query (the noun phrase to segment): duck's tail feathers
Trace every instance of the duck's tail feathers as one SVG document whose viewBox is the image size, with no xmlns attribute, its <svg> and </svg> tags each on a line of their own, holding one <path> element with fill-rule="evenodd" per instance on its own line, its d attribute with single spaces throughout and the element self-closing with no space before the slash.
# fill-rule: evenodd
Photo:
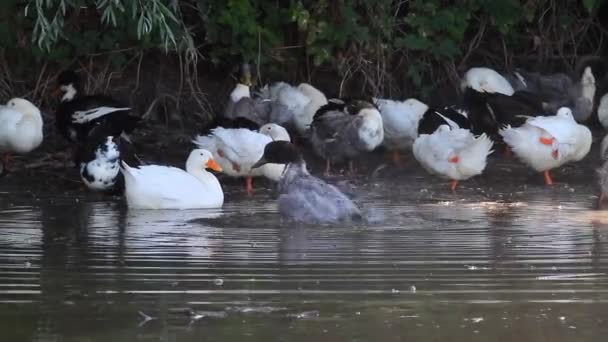
<svg viewBox="0 0 608 342">
<path fill-rule="evenodd" d="M 472 144 L 459 152 L 460 161 L 459 163 L 459 167 L 463 173 L 471 176 L 481 174 L 486 166 L 487 156 L 492 153 L 493 142 L 486 134 L 482 134 L 474 140 Z"/>
<path fill-rule="evenodd" d="M 125 183 L 125 184 L 132 183 L 136 180 L 133 174 L 133 168 L 131 168 L 124 160 L 122 161 L 121 162 L 121 167 L 120 169 L 124 177 Z"/>
<path fill-rule="evenodd" d="M 191 141 L 200 148 L 206 149 L 210 151 L 214 149 L 215 145 L 214 140 L 211 136 L 207 135 L 198 135 Z"/>
</svg>

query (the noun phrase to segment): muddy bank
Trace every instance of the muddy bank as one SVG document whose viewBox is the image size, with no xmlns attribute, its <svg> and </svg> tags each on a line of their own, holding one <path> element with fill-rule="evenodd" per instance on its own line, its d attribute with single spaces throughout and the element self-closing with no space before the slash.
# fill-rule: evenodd
<svg viewBox="0 0 608 342">
<path fill-rule="evenodd" d="M 418 200 L 431 200 L 469 198 L 485 198 L 489 200 L 514 201 L 525 200 L 527 192 L 545 192 L 549 196 L 560 194 L 566 196 L 570 193 L 585 193 L 590 207 L 594 205 L 593 199 L 598 196 L 595 169 L 601 165 L 599 158 L 599 145 L 604 134 L 603 130 L 593 129 L 594 142 L 590 153 L 581 162 L 569 164 L 552 171 L 556 185 L 546 188 L 542 175 L 533 171 L 514 158 L 505 159 L 502 153 L 502 147 L 497 145 L 488 159 L 488 166 L 482 175 L 460 183 L 458 190 L 454 194 L 448 189 L 448 181 L 430 175 L 425 172 L 411 154 L 404 156 L 402 165 L 396 166 L 391 162 L 388 153 L 381 148 L 360 157 L 356 162 L 357 174 L 353 176 L 346 174 L 347 165 L 336 165 L 336 171 L 328 180 L 341 186 L 346 192 L 356 195 L 358 186 L 386 180 L 408 183 L 410 191 L 416 191 Z M 42 146 L 31 154 L 16 157 L 12 172 L 0 180 L 0 191 L 5 197 L 21 201 L 35 200 L 39 197 L 47 197 L 53 193 L 84 199 L 88 198 L 103 199 L 108 195 L 91 192 L 82 183 L 79 177 L 78 170 L 64 152 L 67 146 L 54 132 L 54 127 L 47 127 L 46 140 Z M 171 130 L 162 125 L 147 124 L 131 136 L 138 154 L 146 162 L 184 167 L 185 159 L 193 146 L 190 141 L 199 132 L 195 127 L 184 130 Z M 244 181 L 219 174 L 219 178 L 227 195 L 227 199 L 244 196 Z M 305 141 L 299 141 L 311 171 L 321 176 L 325 162 L 315 155 Z M 274 189 L 274 183 L 257 177 L 254 182 L 257 193 L 271 193 Z M 433 184 L 433 191 L 426 190 L 426 182 Z"/>
</svg>

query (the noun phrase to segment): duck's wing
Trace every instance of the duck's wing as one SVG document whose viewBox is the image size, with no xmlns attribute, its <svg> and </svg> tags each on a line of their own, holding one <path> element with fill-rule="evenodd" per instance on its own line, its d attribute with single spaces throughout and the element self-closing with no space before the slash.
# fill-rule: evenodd
<svg viewBox="0 0 608 342">
<path fill-rule="evenodd" d="M 0 147 L 5 145 L 8 143 L 7 139 L 14 135 L 18 124 L 23 118 L 23 114 L 17 111 L 5 106 L 0 106 Z"/>
<path fill-rule="evenodd" d="M 421 119 L 428 108 L 426 105 L 421 102 L 414 99 L 403 101 L 396 101 L 385 99 L 374 99 L 374 101 L 378 107 L 382 116 L 385 133 L 388 137 L 405 135 L 414 138 L 417 136 L 418 125 Z"/>
<path fill-rule="evenodd" d="M 290 183 L 288 188 L 283 192 L 279 198 L 279 209 L 282 214 L 299 221 L 310 222 L 320 222 L 327 223 L 352 218 L 361 214 L 355 203 L 334 186 L 327 183 L 311 175 L 307 175 L 296 179 Z"/>
<path fill-rule="evenodd" d="M 325 141 L 333 141 L 342 137 L 349 132 L 353 124 L 355 117 L 339 111 L 327 111 L 322 115 L 317 117 L 313 120 L 312 127 L 316 136 Z"/>
<path fill-rule="evenodd" d="M 216 138 L 216 149 L 221 149 L 224 157 L 232 162 L 237 164 L 242 167 L 250 167 L 260 159 L 263 154 L 266 145 L 273 140 L 270 137 L 263 134 L 246 129 L 225 129 L 220 127 L 213 130 L 213 134 Z"/>
<path fill-rule="evenodd" d="M 303 111 L 307 104 L 311 102 L 311 99 L 295 87 L 289 86 L 285 86 L 279 90 L 278 102 L 285 106 L 296 115 L 302 115 Z"/>
<path fill-rule="evenodd" d="M 7 127 L 12 127 L 16 125 L 23 118 L 23 114 L 20 112 L 10 108 L 6 106 L 0 106 L 0 129 L 3 129 Z"/>
<path fill-rule="evenodd" d="M 558 100 L 563 97 L 574 84 L 573 80 L 567 75 L 563 73 L 558 73 L 547 75 L 543 75 L 536 72 L 529 72 L 522 70 L 517 70 L 523 77 L 528 85 L 527 90 L 531 92 L 536 93 L 548 101 L 553 101 Z"/>
<path fill-rule="evenodd" d="M 538 95 L 525 91 L 517 91 L 512 96 L 508 96 L 501 94 L 489 94 L 487 98 L 487 104 L 489 109 L 495 117 L 498 124 L 502 126 L 506 125 L 519 126 L 525 122 L 520 118 L 525 117 L 532 117 L 546 114 L 541 100 Z"/>
<path fill-rule="evenodd" d="M 69 108 L 73 111 L 70 118 L 72 123 L 81 124 L 85 124 L 99 119 L 109 114 L 117 112 L 123 112 L 123 114 L 130 111 L 130 107 L 123 105 L 109 96 L 101 95 L 90 95 L 75 99 L 67 103 Z"/>
<path fill-rule="evenodd" d="M 464 78 L 463 83 L 465 86 L 469 86 L 474 89 L 481 92 L 496 93 L 501 93 L 507 95 L 513 94 L 514 90 L 508 80 L 493 69 L 482 67 L 478 68 L 472 68 L 467 71 Z"/>
<path fill-rule="evenodd" d="M 137 168 L 130 168 L 129 172 L 135 181 L 138 189 L 142 189 L 144 192 L 152 194 L 164 200 L 171 200 L 178 201 L 181 197 L 196 196 L 200 196 L 201 182 L 197 179 L 180 168 L 158 165 L 147 165 Z"/>
<path fill-rule="evenodd" d="M 268 122 L 278 124 L 282 126 L 289 126 L 293 123 L 294 114 L 288 107 L 278 102 L 274 101 L 270 104 L 271 108 L 269 116 Z"/>
<path fill-rule="evenodd" d="M 547 132 L 561 143 L 571 143 L 575 138 L 574 134 L 576 122 L 572 121 L 556 116 L 540 116 L 538 117 L 530 118 L 526 123 L 530 125 L 541 129 Z"/>
<path fill-rule="evenodd" d="M 416 139 L 413 145 L 413 151 L 415 159 L 422 165 L 425 170 L 432 174 L 444 175 L 449 166 L 448 161 L 449 157 L 453 152 L 449 142 L 446 138 L 446 136 L 441 135 L 437 132 L 432 134 L 422 134 Z"/>
</svg>

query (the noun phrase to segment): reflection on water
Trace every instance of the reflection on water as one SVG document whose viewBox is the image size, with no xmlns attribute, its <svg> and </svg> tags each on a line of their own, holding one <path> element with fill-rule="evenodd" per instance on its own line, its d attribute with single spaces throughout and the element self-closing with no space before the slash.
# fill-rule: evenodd
<svg viewBox="0 0 608 342">
<path fill-rule="evenodd" d="M 0 326 L 8 341 L 189 341 L 212 340 L 307 341 L 315 339 L 326 341 L 359 340 L 547 341 L 602 340 L 608 331 L 605 314 L 608 308 L 608 261 L 607 256 L 608 212 L 594 210 L 590 186 L 573 192 L 567 187 L 533 187 L 513 193 L 497 191 L 484 193 L 473 187 L 464 189 L 456 195 L 445 193 L 445 184 L 417 183 L 414 190 L 408 182 L 375 181 L 359 185 L 359 199 L 372 219 L 365 225 L 320 227 L 296 226 L 278 217 L 274 200 L 266 192 L 251 199 L 236 197 L 220 211 L 128 211 L 119 200 L 98 201 L 43 198 L 29 206 L 1 202 L 0 229 Z"/>
</svg>

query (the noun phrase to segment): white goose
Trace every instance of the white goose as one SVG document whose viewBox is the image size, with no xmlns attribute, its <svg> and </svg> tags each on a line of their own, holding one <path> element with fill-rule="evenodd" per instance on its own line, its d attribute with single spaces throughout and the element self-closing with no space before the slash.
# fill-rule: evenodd
<svg viewBox="0 0 608 342">
<path fill-rule="evenodd" d="M 520 159 L 535 170 L 544 174 L 546 185 L 554 184 L 549 171 L 566 163 L 580 160 L 586 156 L 590 149 L 592 141 L 592 133 L 586 126 L 578 124 L 575 120 L 570 109 L 566 107 L 561 107 L 555 116 L 542 116 L 531 118 L 523 125 L 517 128 L 507 127 L 499 131 L 505 142 Z"/>
<path fill-rule="evenodd" d="M 469 130 L 456 127 L 451 128 L 447 125 L 441 125 L 433 134 L 421 134 L 416 140 L 413 145 L 413 152 L 415 157 L 420 163 L 429 173 L 452 180 L 451 185 L 451 191 L 455 190 L 460 180 L 465 180 L 469 178 L 482 173 L 486 165 L 487 157 L 492 151 L 493 142 L 484 134 L 476 138 Z"/>
<path fill-rule="evenodd" d="M 7 171 L 9 163 L 11 159 L 11 153 L 16 153 L 20 154 L 27 153 L 35 149 L 42 143 L 43 137 L 43 122 L 40 111 L 37 107 L 27 100 L 20 98 L 13 98 L 7 102 L 6 106 L 0 106 L 0 152 L 4 153 L 3 158 L 4 171 Z"/>
<path fill-rule="evenodd" d="M 190 154 L 186 163 L 186 171 L 174 167 L 155 165 L 147 165 L 136 168 L 129 167 L 123 160 L 121 169 L 125 180 L 125 196 L 129 207 L 137 209 L 186 209 L 219 208 L 223 205 L 224 197 L 222 188 L 216 177 L 204 169 L 208 168 L 217 171 L 221 171 L 221 167 L 216 163 L 210 152 L 202 149 L 195 149 Z"/>
<path fill-rule="evenodd" d="M 398 101 L 387 99 L 373 99 L 378 108 L 382 117 L 384 132 L 384 137 L 383 144 L 390 151 L 392 151 L 393 163 L 400 164 L 400 151 L 405 151 L 410 149 L 418 135 L 418 125 L 420 121 L 429 107 L 419 100 L 412 98 L 402 101 Z"/>
<path fill-rule="evenodd" d="M 465 74 L 461 82 L 461 91 L 469 87 L 479 92 L 496 93 L 501 93 L 510 96 L 514 94 L 514 89 L 507 79 L 494 70 L 486 67 L 477 67 L 473 68 L 470 68 Z"/>
<path fill-rule="evenodd" d="M 219 127 L 211 130 L 211 134 L 204 136 L 199 135 L 192 142 L 199 147 L 211 151 L 214 157 L 227 175 L 234 177 L 245 177 L 247 194 L 251 195 L 253 191 L 252 177 L 260 176 L 264 176 L 274 181 L 278 181 L 284 169 L 284 165 L 272 164 L 268 164 L 257 169 L 250 168 L 262 157 L 266 144 L 272 141 L 290 141 L 290 137 L 286 129 L 279 125 L 275 124 L 266 124 L 260 128 L 259 132 L 254 131 L 242 128 L 234 129 Z"/>
</svg>

